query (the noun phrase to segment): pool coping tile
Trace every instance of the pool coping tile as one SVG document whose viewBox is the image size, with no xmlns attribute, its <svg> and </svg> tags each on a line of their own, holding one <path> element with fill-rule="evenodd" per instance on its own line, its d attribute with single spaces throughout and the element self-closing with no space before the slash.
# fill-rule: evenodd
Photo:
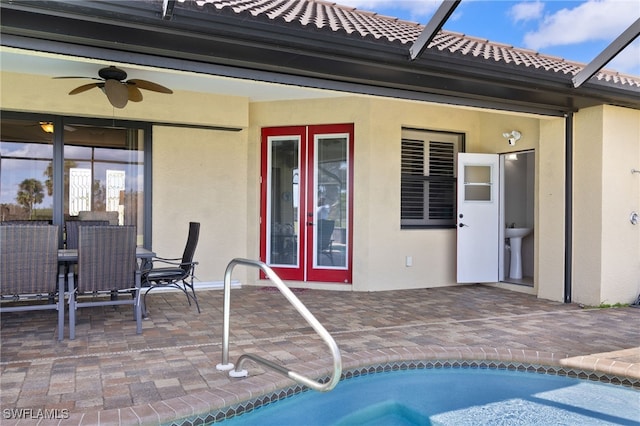
<svg viewBox="0 0 640 426">
<path fill-rule="evenodd" d="M 631 386 L 640 389 L 640 375 L 629 375 L 638 371 L 639 364 L 625 366 L 620 362 L 601 360 L 597 363 L 583 356 L 570 358 L 557 354 L 530 350 L 484 347 L 436 347 L 392 348 L 343 354 L 343 378 L 383 371 L 418 368 L 492 368 L 519 371 L 525 371 L 568 376 L 617 384 L 627 382 Z M 142 424 L 186 425 L 204 423 L 205 419 L 213 423 L 254 409 L 259 406 L 303 391 L 304 387 L 278 373 L 268 371 L 233 382 L 223 388 L 195 392 L 186 397 L 180 397 L 131 408 Z M 287 367 L 294 371 L 304 371 L 312 377 L 328 380 L 332 368 L 328 364 L 322 365 L 317 360 L 312 362 L 298 362 Z M 91 424 L 88 419 L 83 419 L 82 424 Z M 127 421 L 119 424 L 132 424 Z"/>
</svg>

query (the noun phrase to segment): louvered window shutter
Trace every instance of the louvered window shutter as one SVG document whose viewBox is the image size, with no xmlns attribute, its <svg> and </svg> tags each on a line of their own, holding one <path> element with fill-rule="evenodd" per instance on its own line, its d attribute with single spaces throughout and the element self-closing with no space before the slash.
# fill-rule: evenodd
<svg viewBox="0 0 640 426">
<path fill-rule="evenodd" d="M 462 136 L 453 134 L 455 141 L 428 140 L 433 137 L 437 138 L 438 132 L 425 132 L 425 138 L 417 138 L 403 137 L 401 145 L 401 225 L 404 228 L 420 227 L 450 227 L 455 226 L 456 200 L 456 178 L 455 173 L 456 157 L 460 144 L 455 139 Z"/>
</svg>

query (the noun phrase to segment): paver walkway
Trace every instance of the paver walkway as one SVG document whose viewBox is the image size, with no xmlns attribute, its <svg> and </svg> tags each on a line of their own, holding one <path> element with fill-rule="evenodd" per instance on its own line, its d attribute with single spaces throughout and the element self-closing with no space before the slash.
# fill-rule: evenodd
<svg viewBox="0 0 640 426">
<path fill-rule="evenodd" d="M 184 295 L 174 292 L 151 293 L 148 300 L 150 318 L 143 323 L 143 335 L 136 335 L 130 308 L 112 307 L 79 310 L 75 340 L 56 341 L 54 312 L 40 311 L 1 314 L 0 401 L 4 424 L 16 423 L 7 409 L 62 410 L 70 416 L 62 424 L 95 424 L 117 415 L 121 424 L 138 423 L 145 408 L 152 405 L 158 419 L 158 402 L 186 398 L 204 391 L 220 394 L 226 390 L 255 383 L 245 379 L 232 379 L 215 368 L 221 361 L 221 343 L 223 292 L 218 290 L 199 291 L 202 314 L 187 305 Z M 407 351 L 470 351 L 479 354 L 491 351 L 507 356 L 517 353 L 529 358 L 549 357 L 577 368 L 593 367 L 640 378 L 640 308 L 582 309 L 576 305 L 546 301 L 525 294 L 479 285 L 457 287 L 365 293 L 333 291 L 299 290 L 295 293 L 335 338 L 346 360 L 352 364 L 386 354 Z M 276 290 L 262 287 L 245 287 L 231 290 L 231 361 L 244 352 L 260 354 L 279 363 L 299 366 L 331 363 L 327 348 L 310 327 Z M 270 380 L 274 375 L 249 362 L 249 374 Z M 125 415 L 131 406 L 136 415 L 129 419 Z M 220 404 L 228 401 L 223 394 Z"/>
</svg>

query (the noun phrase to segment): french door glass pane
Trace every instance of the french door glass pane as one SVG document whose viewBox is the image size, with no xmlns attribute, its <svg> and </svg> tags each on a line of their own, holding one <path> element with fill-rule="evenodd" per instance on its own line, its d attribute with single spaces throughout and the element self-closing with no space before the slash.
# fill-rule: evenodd
<svg viewBox="0 0 640 426">
<path fill-rule="evenodd" d="M 21 220 L 46 220 L 51 221 L 53 216 L 53 137 L 52 132 L 54 127 L 44 127 L 48 123 L 26 120 L 16 120 L 2 119 L 0 150 L 0 221 Z"/>
<path fill-rule="evenodd" d="M 64 214 L 66 219 L 77 217 L 82 211 L 101 212 L 113 212 L 119 225 L 135 225 L 139 231 L 139 243 L 142 243 L 143 219 L 144 173 L 143 130 L 127 128 L 90 126 L 77 124 L 65 125 L 64 136 Z"/>
<path fill-rule="evenodd" d="M 314 169 L 316 174 L 314 191 L 316 208 L 314 222 L 316 223 L 314 239 L 316 243 L 314 249 L 314 266 L 345 268 L 347 264 L 347 255 L 346 251 L 348 230 L 348 160 L 347 155 L 348 141 L 346 137 L 332 135 L 330 136 L 318 136 L 315 142 L 315 160 Z"/>
<path fill-rule="evenodd" d="M 270 166 L 268 187 L 270 192 L 269 196 L 267 240 L 268 264 L 283 266 L 296 266 L 300 263 L 298 258 L 299 248 L 299 231 L 300 187 L 299 138 L 294 138 L 270 139 Z"/>
</svg>

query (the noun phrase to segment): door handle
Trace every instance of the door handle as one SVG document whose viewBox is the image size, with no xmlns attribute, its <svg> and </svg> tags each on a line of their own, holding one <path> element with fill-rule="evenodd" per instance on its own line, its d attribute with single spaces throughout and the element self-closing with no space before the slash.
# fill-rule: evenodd
<svg viewBox="0 0 640 426">
<path fill-rule="evenodd" d="M 312 222 L 307 222 L 308 227 L 309 226 L 313 226 L 315 224 Z"/>
<path fill-rule="evenodd" d="M 463 223 L 459 223 L 459 225 L 458 225 L 460 228 L 465 227 L 469 227 L 469 226 Z"/>
</svg>

